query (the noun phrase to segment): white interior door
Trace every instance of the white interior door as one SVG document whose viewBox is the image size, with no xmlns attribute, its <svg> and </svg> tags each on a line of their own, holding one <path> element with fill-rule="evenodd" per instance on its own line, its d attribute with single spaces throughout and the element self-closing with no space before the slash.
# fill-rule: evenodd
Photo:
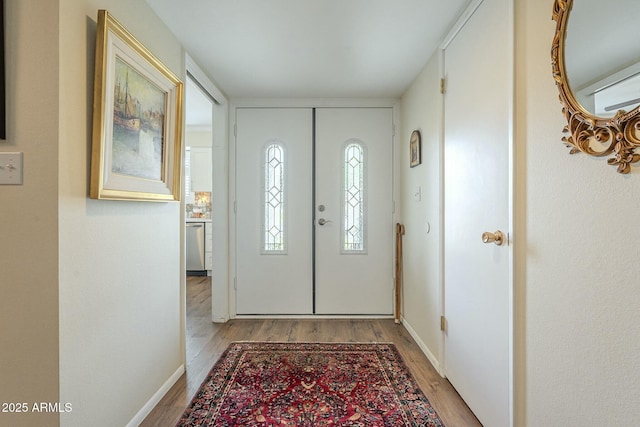
<svg viewBox="0 0 640 427">
<path fill-rule="evenodd" d="M 512 35 L 511 0 L 485 0 L 446 48 L 445 53 L 445 227 L 444 232 L 445 314 L 447 322 L 444 363 L 446 376 L 485 426 L 500 427 L 510 426 L 510 281 L 511 259 L 508 241 L 501 246 L 482 242 L 482 233 L 500 230 L 507 234 L 510 229 L 510 112 L 512 89 L 512 66 L 511 45 Z"/>
<path fill-rule="evenodd" d="M 318 108 L 316 112 L 316 204 L 315 208 L 316 274 L 316 313 L 321 314 L 392 314 L 393 284 L 392 152 L 393 143 L 392 126 L 392 108 Z"/>
<path fill-rule="evenodd" d="M 353 314 L 392 315 L 393 290 L 392 143 L 392 108 L 320 108 L 316 109 L 242 108 L 237 110 L 236 165 L 236 314 Z"/>
<path fill-rule="evenodd" d="M 256 109 L 237 109 L 236 172 L 236 314 L 312 314 L 312 309 L 312 180 L 312 109 Z"/>
</svg>

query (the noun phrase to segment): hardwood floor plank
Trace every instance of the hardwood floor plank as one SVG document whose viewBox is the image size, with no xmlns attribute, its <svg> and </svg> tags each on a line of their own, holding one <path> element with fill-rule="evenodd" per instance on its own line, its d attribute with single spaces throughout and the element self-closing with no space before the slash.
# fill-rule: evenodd
<svg viewBox="0 0 640 427">
<path fill-rule="evenodd" d="M 447 427 L 472 427 L 481 425 L 448 381 L 438 374 L 403 325 L 395 324 L 393 319 L 375 320 L 341 319 L 236 319 L 223 324 L 211 323 L 211 283 L 209 277 L 187 277 L 187 363 L 186 372 L 167 393 L 141 425 L 146 426 L 174 426 L 214 364 L 232 341 L 294 341 L 339 342 L 391 342 L 395 344 L 407 366 L 433 406 Z"/>
</svg>

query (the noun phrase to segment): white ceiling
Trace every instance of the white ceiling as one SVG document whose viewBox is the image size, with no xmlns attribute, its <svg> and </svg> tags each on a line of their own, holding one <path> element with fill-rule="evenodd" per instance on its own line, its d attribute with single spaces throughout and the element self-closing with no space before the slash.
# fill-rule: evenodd
<svg viewBox="0 0 640 427">
<path fill-rule="evenodd" d="M 195 59 L 228 97 L 328 98 L 335 97 L 399 97 L 416 77 L 449 29 L 463 10 L 469 0 L 191 0 L 187 1 L 165 0 L 146 0 Z"/>
</svg>

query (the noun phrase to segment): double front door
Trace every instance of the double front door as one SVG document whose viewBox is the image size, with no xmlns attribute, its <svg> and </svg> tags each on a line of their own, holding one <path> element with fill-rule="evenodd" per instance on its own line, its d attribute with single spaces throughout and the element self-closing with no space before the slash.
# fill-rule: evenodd
<svg viewBox="0 0 640 427">
<path fill-rule="evenodd" d="M 393 242 L 392 165 L 393 153 L 392 108 L 237 108 L 236 116 L 236 313 L 240 315 L 265 314 L 283 315 L 292 314 L 347 314 L 391 315 L 393 305 Z"/>
</svg>

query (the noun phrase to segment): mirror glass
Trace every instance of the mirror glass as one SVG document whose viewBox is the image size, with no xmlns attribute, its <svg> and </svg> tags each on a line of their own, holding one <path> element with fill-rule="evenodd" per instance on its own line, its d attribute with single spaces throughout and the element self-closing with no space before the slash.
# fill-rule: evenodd
<svg viewBox="0 0 640 427">
<path fill-rule="evenodd" d="M 640 0 L 574 0 L 567 24 L 564 54 L 566 75 L 570 89 L 576 99 L 586 111 L 595 116 L 605 118 L 613 117 L 618 110 L 630 111 L 640 105 Z"/>
</svg>

